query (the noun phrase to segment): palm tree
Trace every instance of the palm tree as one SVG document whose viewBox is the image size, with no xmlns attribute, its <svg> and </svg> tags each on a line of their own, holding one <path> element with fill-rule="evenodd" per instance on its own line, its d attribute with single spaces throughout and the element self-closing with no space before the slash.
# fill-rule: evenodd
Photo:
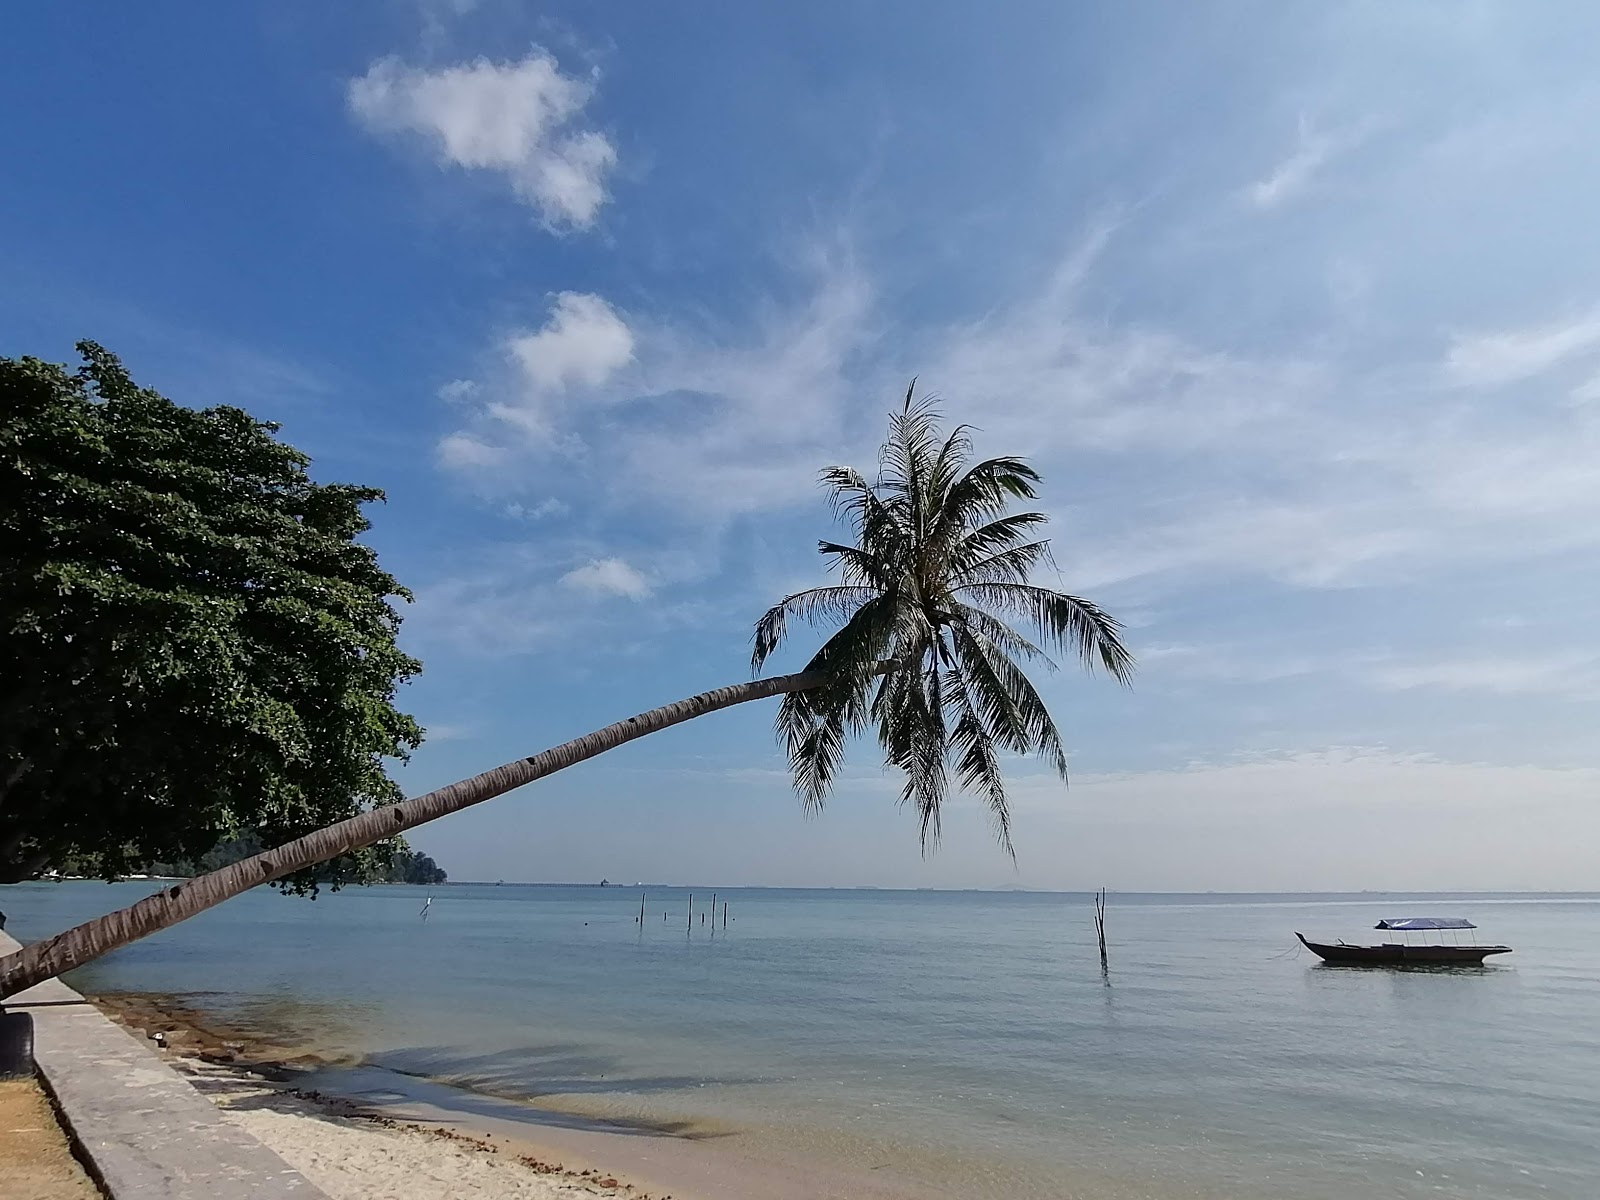
<svg viewBox="0 0 1600 1200">
<path fill-rule="evenodd" d="M 1091 603 L 1028 582 L 1031 570 L 1050 561 L 1048 542 L 1029 538 L 1046 520 L 1040 513 L 1006 513 L 1010 500 L 1034 497 L 1038 474 L 1021 459 L 1002 456 L 969 467 L 972 441 L 965 425 L 941 439 L 936 405 L 913 401 L 914 381 L 883 445 L 876 484 L 849 468 L 831 467 L 821 476 L 838 510 L 854 527 L 856 545 L 819 544 L 841 581 L 783 598 L 756 625 L 752 665 L 757 674 L 785 636 L 789 618 L 843 622 L 801 672 L 726 686 L 628 718 L 582 737 L 415 798 L 366 812 L 211 873 L 168 887 L 132 905 L 0 958 L 0 999 L 65 972 L 258 886 L 482 802 L 651 733 L 733 705 L 783 695 L 776 723 L 803 803 L 818 808 L 828 794 L 849 737 L 874 724 L 887 761 L 905 774 L 904 798 L 918 809 L 925 849 L 935 841 L 952 758 L 959 783 L 982 796 L 1010 853 L 1010 826 L 999 753 L 1040 753 L 1065 777 L 1066 761 L 1057 729 L 1019 662 L 1050 663 L 1045 648 L 1064 647 L 1125 683 L 1133 667 L 1115 621 Z M 1030 626 L 1036 641 L 1012 629 L 1007 617 Z"/>
<path fill-rule="evenodd" d="M 972 464 L 971 429 L 963 424 L 941 439 L 936 401 L 913 402 L 914 379 L 901 412 L 893 414 L 875 485 L 850 467 L 830 467 L 821 475 L 836 510 L 854 528 L 855 544 L 819 543 L 840 582 L 786 596 L 757 623 L 752 666 L 757 672 L 784 639 L 789 617 L 841 625 L 804 668 L 826 682 L 785 694 L 776 721 L 803 804 L 819 809 L 829 792 L 848 738 L 874 726 L 886 760 L 905 776 L 901 799 L 919 812 L 924 850 L 937 841 L 952 758 L 961 787 L 976 792 L 988 808 L 1001 844 L 1014 857 L 1000 751 L 1046 758 L 1065 781 L 1068 767 L 1059 732 L 1021 663 L 1035 662 L 1056 668 L 1045 648 L 1064 649 L 1126 684 L 1134 666 L 1116 621 L 1089 601 L 1030 583 L 1035 568 L 1051 564 L 1049 542 L 1032 536 L 1048 519 L 1039 512 L 1007 513 L 1012 499 L 1032 499 L 1040 476 L 1021 458 L 999 457 Z M 1015 630 L 1007 619 L 1023 621 L 1034 640 Z"/>
</svg>

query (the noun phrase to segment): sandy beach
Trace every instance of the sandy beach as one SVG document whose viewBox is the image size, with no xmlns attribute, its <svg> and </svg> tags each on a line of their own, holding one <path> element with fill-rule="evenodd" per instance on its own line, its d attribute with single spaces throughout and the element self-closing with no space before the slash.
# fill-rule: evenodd
<svg viewBox="0 0 1600 1200">
<path fill-rule="evenodd" d="M 493 1139 L 361 1113 L 358 1107 L 327 1096 L 265 1081 L 241 1069 L 213 1064 L 194 1057 L 174 1056 L 172 1063 L 231 1120 L 274 1151 L 335 1200 L 406 1200 L 446 1196 L 463 1200 L 571 1200 L 576 1197 L 616 1197 L 625 1200 L 657 1200 L 651 1194 L 594 1170 L 571 1171 L 510 1146 L 496 1146 Z"/>
<path fill-rule="evenodd" d="M 936 1186 L 850 1169 L 821 1156 L 743 1150 L 733 1130 L 701 1125 L 600 1122 L 355 1063 L 329 1062 L 286 1040 L 223 1027 L 177 998 L 150 994 L 119 994 L 92 998 L 105 1015 L 147 1038 L 160 1033 L 166 1061 L 225 1114 L 336 1200 L 558 1200 L 575 1196 L 633 1200 L 940 1200 L 950 1194 Z"/>
<path fill-rule="evenodd" d="M 96 999 L 101 1011 L 124 1026 L 149 1038 L 159 1034 L 167 1062 L 234 1122 L 297 1169 L 334 1200 L 424 1200 L 447 1197 L 465 1200 L 571 1200 L 576 1197 L 609 1197 L 618 1200 L 669 1200 L 666 1194 L 648 1191 L 589 1166 L 568 1167 L 544 1156 L 532 1145 L 458 1129 L 443 1123 L 396 1119 L 355 1101 L 299 1085 L 311 1064 L 292 1047 L 246 1042 L 238 1033 L 209 1025 L 191 1010 L 161 997 L 121 996 Z"/>
</svg>

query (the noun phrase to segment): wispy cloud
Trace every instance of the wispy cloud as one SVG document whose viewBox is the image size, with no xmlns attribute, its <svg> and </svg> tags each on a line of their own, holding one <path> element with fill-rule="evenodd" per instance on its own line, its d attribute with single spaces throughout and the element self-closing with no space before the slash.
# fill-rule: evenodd
<svg viewBox="0 0 1600 1200">
<path fill-rule="evenodd" d="M 1581 314 L 1541 325 L 1455 336 L 1447 354 L 1444 367 L 1447 378 L 1455 385 L 1476 387 L 1493 387 L 1537 376 L 1562 364 L 1600 349 L 1600 307 Z"/>
<path fill-rule="evenodd" d="M 502 342 L 504 362 L 492 366 L 470 394 L 464 425 L 444 438 L 439 447 L 441 464 L 469 471 L 561 457 L 567 469 L 581 472 L 585 459 L 604 459 L 611 501 L 647 502 L 673 512 L 720 517 L 783 506 L 811 493 L 818 464 L 832 460 L 854 423 L 861 394 L 850 387 L 852 365 L 874 335 L 870 287 L 850 261 L 818 252 L 807 264 L 811 293 L 792 308 L 759 308 L 747 327 L 719 328 L 624 313 L 599 296 L 566 293 L 558 297 L 547 322 L 537 330 L 514 334 Z M 499 477 L 507 488 L 519 487 L 525 474 L 506 468 Z"/>
<path fill-rule="evenodd" d="M 1247 201 L 1257 209 L 1266 210 L 1275 209 L 1305 194 L 1310 188 L 1314 179 L 1333 157 L 1354 147 L 1367 136 L 1364 127 L 1333 133 L 1318 131 L 1305 116 L 1299 120 L 1297 140 L 1294 149 L 1265 176 L 1247 186 L 1244 192 Z"/>
<path fill-rule="evenodd" d="M 1201 643 L 1167 643 L 1141 648 L 1140 659 L 1145 681 L 1157 685 L 1166 679 L 1252 685 L 1312 676 L 1379 692 L 1425 690 L 1511 696 L 1600 697 L 1600 656 L 1587 652 L 1487 654 L 1465 650 L 1406 655 L 1374 645 L 1344 646 L 1332 651 L 1293 642 L 1280 633 L 1251 642 Z M 1503 635 L 1507 627 L 1503 621 L 1494 633 Z"/>
<path fill-rule="evenodd" d="M 1391 664 L 1375 667 L 1366 674 L 1377 687 L 1392 690 L 1431 689 L 1513 695 L 1547 695 L 1590 698 L 1600 697 L 1600 657 L 1582 653 L 1544 656 L 1480 655 Z"/>
<path fill-rule="evenodd" d="M 563 516 L 571 511 L 569 505 L 556 497 L 550 496 L 529 506 L 518 502 L 507 503 L 502 510 L 504 515 L 515 520 L 532 521 L 539 521 L 546 518 Z"/>
<path fill-rule="evenodd" d="M 495 62 L 485 58 L 433 71 L 407 65 L 394 57 L 379 60 L 348 86 L 348 103 L 354 116 L 372 132 L 419 135 L 431 144 L 442 163 L 467 169 L 499 172 L 508 179 L 518 200 L 538 210 L 551 228 L 588 228 L 606 199 L 605 178 L 616 162 L 616 150 L 604 134 L 578 126 L 593 92 L 593 83 L 561 73 L 555 57 L 537 48 L 520 61 Z"/>
<path fill-rule="evenodd" d="M 1069 523 L 1082 490 L 1111 488 L 1117 502 L 1072 531 L 1061 556 L 1067 584 L 1084 590 L 1143 579 L 1168 587 L 1197 578 L 1266 578 L 1313 589 L 1415 578 L 1442 567 L 1600 545 L 1600 476 L 1592 468 L 1600 432 L 1570 408 L 1553 423 L 1527 424 L 1491 405 L 1461 411 L 1442 402 L 1436 367 L 1426 361 L 1374 370 L 1331 351 L 1247 354 L 1214 346 L 1165 326 L 1105 319 L 1084 299 L 1114 228 L 1096 226 L 1034 290 L 975 319 L 879 337 L 894 326 L 875 306 L 876 289 L 848 256 L 817 257 L 811 294 L 788 309 L 769 308 L 743 328 L 710 328 L 618 310 L 598 296 L 563 295 L 542 328 L 505 340 L 506 369 L 465 394 L 466 421 L 440 445 L 440 460 L 484 481 L 578 486 L 590 457 L 605 465 L 609 503 L 706 520 L 812 502 L 818 465 L 869 458 L 882 412 L 910 374 L 951 400 L 958 415 L 981 426 L 984 445 L 1025 448 L 1047 473 L 1046 503 Z M 1160 487 L 1130 488 L 1123 470 L 1160 471 Z M 1572 348 L 1584 340 L 1570 330 L 1553 341 Z"/>
<path fill-rule="evenodd" d="M 613 618 L 612 605 L 596 601 L 607 596 L 636 602 L 652 595 L 658 584 L 678 582 L 686 571 L 681 555 L 641 553 L 625 556 L 601 550 L 584 539 L 565 536 L 558 527 L 540 538 L 463 546 L 431 582 L 418 586 L 404 626 L 407 639 L 425 659 L 440 648 L 477 657 L 503 658 L 508 655 L 547 654 L 608 627 Z M 650 638 L 693 619 L 692 606 L 659 602 L 630 608 L 630 637 L 604 640 L 605 653 L 623 653 L 635 638 Z"/>
</svg>

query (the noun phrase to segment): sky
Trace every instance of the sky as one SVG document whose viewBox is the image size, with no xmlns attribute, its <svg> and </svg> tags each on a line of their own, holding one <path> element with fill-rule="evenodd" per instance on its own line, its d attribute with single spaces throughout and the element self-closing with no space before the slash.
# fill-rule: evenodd
<svg viewBox="0 0 1600 1200">
<path fill-rule="evenodd" d="M 815 541 L 838 532 L 815 477 L 832 462 L 871 466 L 887 414 L 912 380 L 977 429 L 979 453 L 1025 453 L 1040 471 L 1061 587 L 1122 618 L 1140 667 L 1132 689 L 1070 670 L 1040 680 L 1072 753 L 1070 787 L 1028 760 L 1011 761 L 1017 862 L 1001 853 L 975 801 L 951 799 L 941 845 L 926 855 L 872 743 L 859 743 L 825 813 L 802 814 L 762 704 L 701 718 L 412 835 L 457 879 L 1152 890 L 1589 889 L 1600 887 L 1600 470 L 1600 81 L 1592 71 L 1600 9 L 1586 3 L 842 3 L 696 6 L 437 0 L 103 8 L 37 4 L 10 15 L 13 52 L 0 85 L 0 352 L 68 361 L 86 336 L 119 353 L 138 379 L 189 405 L 241 404 L 313 456 L 316 477 L 383 487 L 369 541 L 412 592 L 402 638 L 426 669 L 401 695 L 430 737 L 397 776 L 413 795 L 667 701 L 748 677 L 751 625 L 778 596 L 824 579 Z M 820 635 L 800 635 L 775 669 L 797 667 Z"/>
</svg>

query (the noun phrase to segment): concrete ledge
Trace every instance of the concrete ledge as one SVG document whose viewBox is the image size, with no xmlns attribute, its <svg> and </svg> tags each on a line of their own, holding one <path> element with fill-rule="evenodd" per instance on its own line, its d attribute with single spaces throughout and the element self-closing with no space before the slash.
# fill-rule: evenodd
<svg viewBox="0 0 1600 1200">
<path fill-rule="evenodd" d="M 59 980 L 50 980 L 4 1002 L 7 1009 L 32 1013 L 35 1027 L 35 1061 L 47 1089 L 52 1093 L 70 1133 L 105 1191 L 115 1200 L 327 1200 L 326 1196 L 263 1144 L 227 1121 L 216 1108 L 164 1062 L 152 1047 L 109 1020 Z M 19 948 L 17 941 L 0 932 L 0 955 Z"/>
</svg>

